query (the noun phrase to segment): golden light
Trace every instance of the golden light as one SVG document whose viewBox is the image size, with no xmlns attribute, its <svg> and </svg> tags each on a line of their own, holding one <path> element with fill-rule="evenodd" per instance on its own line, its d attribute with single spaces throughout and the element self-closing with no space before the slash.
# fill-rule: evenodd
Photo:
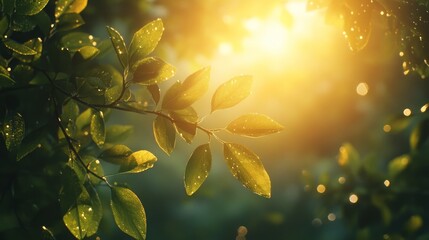
<svg viewBox="0 0 429 240">
<path fill-rule="evenodd" d="M 358 202 L 358 196 L 355 194 L 351 194 L 349 197 L 349 199 L 350 203 L 354 204 Z"/>
<path fill-rule="evenodd" d="M 325 192 L 326 191 L 326 187 L 324 185 L 320 184 L 319 184 L 316 189 L 318 193 L 322 193 L 321 194 Z"/>
<path fill-rule="evenodd" d="M 392 128 L 391 127 L 389 124 L 387 124 L 383 126 L 383 131 L 387 133 L 390 132 Z"/>
<path fill-rule="evenodd" d="M 390 181 L 386 179 L 384 182 L 385 187 L 389 187 L 390 185 Z"/>
<path fill-rule="evenodd" d="M 338 181 L 340 184 L 344 184 L 346 182 L 346 178 L 344 177 L 340 177 L 339 176 Z"/>
<path fill-rule="evenodd" d="M 358 95 L 363 96 L 367 95 L 369 90 L 369 87 L 367 83 L 362 82 L 358 84 L 356 88 L 356 91 Z"/>
<path fill-rule="evenodd" d="M 411 109 L 407 108 L 403 110 L 403 111 L 404 116 L 408 116 L 407 117 L 411 115 L 412 112 Z"/>
<path fill-rule="evenodd" d="M 336 219 L 336 215 L 333 213 L 329 213 L 327 217 L 329 221 L 335 221 Z"/>
<path fill-rule="evenodd" d="M 426 104 L 422 106 L 420 110 L 423 114 L 424 111 L 425 113 L 426 111 L 429 106 L 429 104 Z"/>
</svg>

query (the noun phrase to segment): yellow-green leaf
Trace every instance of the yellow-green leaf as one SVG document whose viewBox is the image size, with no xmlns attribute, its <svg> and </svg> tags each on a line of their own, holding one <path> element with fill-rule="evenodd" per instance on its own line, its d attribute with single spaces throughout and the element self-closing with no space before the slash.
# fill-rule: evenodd
<svg viewBox="0 0 429 240">
<path fill-rule="evenodd" d="M 123 145 L 113 145 L 115 146 L 109 148 L 105 150 L 100 154 L 99 158 L 110 163 L 117 164 L 119 165 L 126 164 L 128 160 L 128 158 L 133 152 L 127 146 Z"/>
<path fill-rule="evenodd" d="M 146 237 L 146 215 L 142 204 L 137 196 L 129 189 L 121 187 L 113 187 L 111 190 L 111 207 L 113 214 L 115 222 L 120 229 L 125 233 L 136 239 L 140 240 L 144 240 Z"/>
<path fill-rule="evenodd" d="M 196 101 L 204 95 L 208 89 L 210 77 L 210 67 L 206 67 L 201 69 L 187 77 L 183 82 L 184 83 L 177 82 L 172 86 L 168 89 L 163 99 L 162 107 L 163 109 L 176 110 L 183 109 L 192 105 Z"/>
<path fill-rule="evenodd" d="M 15 0 L 15 13 L 21 15 L 34 15 L 38 13 L 46 6 L 49 1 L 50 0 Z M 9 1 L 11 0 L 7 0 Z"/>
<path fill-rule="evenodd" d="M 167 80 L 175 75 L 175 67 L 165 62 L 161 59 L 152 57 L 148 57 L 141 60 L 134 64 L 134 69 L 133 82 L 138 83 L 144 85 L 151 85 L 159 83 Z"/>
<path fill-rule="evenodd" d="M 206 179 L 211 168 L 212 157 L 209 144 L 203 144 L 196 148 L 192 154 L 187 164 L 185 174 L 184 180 L 185 188 L 186 192 L 189 196 L 195 193 L 200 187 Z"/>
<path fill-rule="evenodd" d="M 246 114 L 239 117 L 228 124 L 226 128 L 229 132 L 239 135 L 251 137 L 258 137 L 279 132 L 285 128 L 277 122 L 265 115 L 261 114 L 251 113 L 253 114 Z"/>
<path fill-rule="evenodd" d="M 339 152 L 338 163 L 340 166 L 347 167 L 356 175 L 357 175 L 362 164 L 360 160 L 360 157 L 358 152 L 351 144 L 347 143 L 345 143 L 340 147 Z"/>
<path fill-rule="evenodd" d="M 258 156 L 250 150 L 243 146 L 239 144 L 231 143 L 224 143 L 224 157 L 231 172 L 234 177 L 241 182 L 244 186 L 252 191 L 257 194 L 267 198 L 271 198 L 271 183 L 270 178 Z"/>
<path fill-rule="evenodd" d="M 67 31 L 78 28 L 79 27 L 86 23 L 85 22 L 81 15 L 77 13 L 66 13 L 64 14 L 63 14 L 59 17 L 58 22 L 56 28 L 57 31 Z"/>
<path fill-rule="evenodd" d="M 145 150 L 141 150 L 131 154 L 128 159 L 126 165 L 121 165 L 120 172 L 137 173 L 144 171 L 153 167 L 154 164 L 157 160 L 156 156 L 151 153 L 151 152 Z"/>
<path fill-rule="evenodd" d="M 36 55 L 38 52 L 27 46 L 23 44 L 18 43 L 13 40 L 6 38 L 7 39 L 3 39 L 3 42 L 6 47 L 11 50 L 15 53 L 21 55 L 27 56 Z"/>
<path fill-rule="evenodd" d="M 88 192 L 92 209 L 90 210 L 93 212 L 91 221 L 87 229 L 87 235 L 88 237 L 93 235 L 97 233 L 98 228 L 103 215 L 102 203 L 101 202 L 99 196 L 97 192 L 93 186 L 88 184 L 86 188 Z"/>
<path fill-rule="evenodd" d="M 128 53 L 125 42 L 121 34 L 115 29 L 109 26 L 106 26 L 107 30 L 109 34 L 111 41 L 116 53 L 119 60 L 123 67 L 126 68 L 128 67 Z"/>
<path fill-rule="evenodd" d="M 2 73 L 0 73 L 0 88 L 3 87 L 7 87 L 11 86 L 15 84 L 15 81 L 8 76 Z"/>
<path fill-rule="evenodd" d="M 411 134 L 410 137 L 410 146 L 412 150 L 416 150 L 422 147 L 424 143 L 425 143 L 429 136 L 429 119 L 426 119 L 421 122 L 413 129 Z"/>
<path fill-rule="evenodd" d="M 129 47 L 130 63 L 131 67 L 139 60 L 145 57 L 153 51 L 158 44 L 159 40 L 160 40 L 164 30 L 163 22 L 160 18 L 149 23 L 144 26 L 134 34 Z"/>
<path fill-rule="evenodd" d="M 64 13 L 79 13 L 83 11 L 86 8 L 88 0 L 59 0 L 56 2 L 55 13 L 55 17 L 58 18 Z"/>
<path fill-rule="evenodd" d="M 160 90 L 159 86 L 156 84 L 151 85 L 147 86 L 147 88 L 151 95 L 156 105 L 159 103 L 161 93 Z"/>
<path fill-rule="evenodd" d="M 15 114 L 11 116 L 7 116 L 3 125 L 2 133 L 5 141 L 6 147 L 8 150 L 12 150 L 18 147 L 21 143 L 24 137 L 25 133 L 25 125 L 23 117 L 18 113 Z"/>
<path fill-rule="evenodd" d="M 250 95 L 252 83 L 253 82 L 252 77 L 247 75 L 239 76 L 233 78 L 219 86 L 212 97 L 211 104 L 211 113 L 217 110 L 222 109 L 228 108 L 234 106 L 239 103 L 243 100 Z"/>
<path fill-rule="evenodd" d="M 93 46 L 84 46 L 77 50 L 73 57 L 73 63 L 80 63 L 84 61 L 88 61 L 94 58 L 100 53 L 99 49 Z"/>
<path fill-rule="evenodd" d="M 168 119 L 164 117 L 160 116 L 159 116 L 154 120 L 153 125 L 153 130 L 155 139 L 159 147 L 169 156 L 174 149 L 175 145 L 175 140 L 176 134 L 174 126 L 172 122 Z"/>
<path fill-rule="evenodd" d="M 411 159 L 409 155 L 401 155 L 401 156 L 394 158 L 390 163 L 389 161 L 388 170 L 389 176 L 392 178 L 399 174 L 400 173 L 405 169 L 407 168 Z"/>
<path fill-rule="evenodd" d="M 63 217 L 63 220 L 66 226 L 73 235 L 74 237 L 78 239 L 82 239 L 87 235 L 87 231 L 90 225 L 93 213 L 92 208 L 90 205 L 82 204 L 78 204 L 70 209 Z"/>
<path fill-rule="evenodd" d="M 90 128 L 90 132 L 92 140 L 97 144 L 97 146 L 101 148 L 104 145 L 105 141 L 106 134 L 105 129 L 105 124 L 103 112 L 99 111 L 94 113 L 91 119 Z"/>
<path fill-rule="evenodd" d="M 190 107 L 180 110 L 173 111 L 169 114 L 174 120 L 174 125 L 176 128 L 177 133 L 188 143 L 191 143 L 196 134 L 197 124 L 198 120 L 198 116 L 197 113 L 194 108 Z"/>
</svg>

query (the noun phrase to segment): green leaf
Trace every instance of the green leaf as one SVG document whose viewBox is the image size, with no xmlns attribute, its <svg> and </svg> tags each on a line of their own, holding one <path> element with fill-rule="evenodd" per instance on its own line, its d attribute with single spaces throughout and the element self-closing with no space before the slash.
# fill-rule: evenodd
<svg viewBox="0 0 429 240">
<path fill-rule="evenodd" d="M 109 26 L 106 26 L 107 30 L 109 34 L 111 41 L 116 53 L 118 58 L 124 69 L 128 68 L 128 53 L 125 42 L 122 36 L 118 31 L 113 28 Z"/>
<path fill-rule="evenodd" d="M 12 69 L 11 75 L 13 79 L 22 84 L 23 83 L 28 84 L 33 78 L 35 74 L 35 73 L 34 69 L 30 66 L 25 64 L 17 64 L 13 70 Z"/>
<path fill-rule="evenodd" d="M 58 18 L 64 13 L 79 13 L 83 11 L 86 8 L 87 4 L 87 0 L 59 0 L 56 2 L 55 13 L 55 17 Z"/>
<path fill-rule="evenodd" d="M 91 119 L 90 129 L 91 135 L 92 140 L 96 143 L 98 147 L 102 148 L 106 139 L 106 128 L 104 124 L 104 116 L 102 111 L 98 111 L 100 112 L 95 112 Z"/>
<path fill-rule="evenodd" d="M 116 143 L 121 142 L 127 138 L 129 136 L 130 136 L 134 129 L 133 126 L 127 125 L 110 125 L 112 126 L 108 126 L 106 130 L 106 142 L 111 143 Z"/>
<path fill-rule="evenodd" d="M 38 13 L 46 6 L 49 1 L 50 0 L 36 0 L 38 1 L 32 0 L 15 0 L 15 8 L 16 14 L 21 15 L 34 15 Z"/>
<path fill-rule="evenodd" d="M 17 161 L 19 161 L 37 149 L 42 148 L 44 144 L 46 136 L 48 136 L 48 133 L 45 128 L 43 128 L 32 132 L 24 138 L 20 145 L 19 146 L 17 153 Z"/>
<path fill-rule="evenodd" d="M 84 155 L 82 158 L 88 169 L 95 173 L 99 176 L 103 177 L 104 175 L 104 171 L 102 166 L 100 162 L 96 157 L 89 155 Z M 102 180 L 92 174 L 88 174 L 89 180 L 90 178 L 91 183 L 95 184 L 99 184 Z"/>
<path fill-rule="evenodd" d="M 3 41 L 3 42 L 7 48 L 11 50 L 15 53 L 21 55 L 27 56 L 36 55 L 37 53 L 38 52 L 32 49 L 33 48 L 28 47 L 23 44 L 18 43 L 8 38 L 4 38 Z"/>
<path fill-rule="evenodd" d="M 175 75 L 175 68 L 171 65 L 158 58 L 150 57 L 141 60 L 134 64 L 135 68 L 133 78 L 133 83 L 138 83 L 144 85 L 151 85 L 159 83 L 167 80 Z"/>
<path fill-rule="evenodd" d="M 411 159 L 409 155 L 402 155 L 400 156 L 395 158 L 391 161 L 389 163 L 388 167 L 388 171 L 390 178 L 392 178 L 396 176 L 404 170 L 409 164 Z"/>
<path fill-rule="evenodd" d="M 150 152 L 145 150 L 141 150 L 131 154 L 128 159 L 126 166 L 125 164 L 121 165 L 120 172 L 137 173 L 144 171 L 153 167 L 154 164 L 157 160 L 156 156 L 155 156 Z"/>
<path fill-rule="evenodd" d="M 81 48 L 77 50 L 77 51 L 74 55 L 72 61 L 74 64 L 78 64 L 84 62 L 84 61 L 88 61 L 96 57 L 100 52 L 98 48 L 91 46 L 85 46 Z"/>
<path fill-rule="evenodd" d="M 251 114 L 246 114 L 239 117 L 228 124 L 226 128 L 229 132 L 239 135 L 251 137 L 258 137 L 279 132 L 285 128 L 277 122 L 267 116 L 262 114 L 253 113 Z"/>
<path fill-rule="evenodd" d="M 120 165 L 125 164 L 127 163 L 128 159 L 128 158 L 133 152 L 127 146 L 123 145 L 114 145 L 114 146 L 105 150 L 100 154 L 99 158 L 107 162 Z"/>
<path fill-rule="evenodd" d="M 428 138 L 429 136 L 429 119 L 424 119 L 423 121 L 418 124 L 418 126 L 413 129 L 410 136 L 410 146 L 412 150 L 417 150 L 421 148 Z"/>
<path fill-rule="evenodd" d="M 211 104 L 211 113 L 217 110 L 222 109 L 228 108 L 234 106 L 239 103 L 243 100 L 250 95 L 252 83 L 253 82 L 252 77 L 247 75 L 239 76 L 233 78 L 219 86 L 212 97 Z"/>
<path fill-rule="evenodd" d="M 177 82 L 172 86 L 168 89 L 163 99 L 162 108 L 165 109 L 174 110 L 183 109 L 190 106 L 196 101 L 203 96 L 208 89 L 210 77 L 210 68 L 206 67 L 194 73 L 187 77 L 183 83 Z"/>
<path fill-rule="evenodd" d="M 16 52 L 14 53 L 14 57 L 18 58 L 21 62 L 28 63 L 35 61 L 39 59 L 42 53 L 43 46 L 42 39 L 38 38 L 36 39 L 31 39 L 27 41 L 23 44 L 24 46 L 29 48 L 35 51 L 36 53 L 37 54 L 33 55 L 20 54 Z"/>
<path fill-rule="evenodd" d="M 23 15 L 17 15 L 13 17 L 12 23 L 12 27 L 13 31 L 20 32 L 28 32 L 34 29 L 36 25 L 37 24 L 33 21 L 32 17 Z"/>
<path fill-rule="evenodd" d="M 147 88 L 151 95 L 155 103 L 156 106 L 159 102 L 161 93 L 160 94 L 160 89 L 158 85 L 156 84 L 151 85 L 147 86 Z"/>
<path fill-rule="evenodd" d="M 70 99 L 63 104 L 62 109 L 61 120 L 63 123 L 74 122 L 78 116 L 79 114 L 79 107 L 75 101 L 71 99 Z"/>
<path fill-rule="evenodd" d="M 186 192 L 189 196 L 195 193 L 200 187 L 206 179 L 211 168 L 212 157 L 209 144 L 203 144 L 196 148 L 192 154 L 187 164 L 186 168 L 184 181 L 185 187 Z"/>
<path fill-rule="evenodd" d="M 156 20 L 149 23 L 144 26 L 134 34 L 129 47 L 130 65 L 133 66 L 135 62 L 145 57 L 153 51 L 158 44 L 159 40 L 160 40 L 163 33 L 164 29 L 163 23 L 161 19 Z"/>
<path fill-rule="evenodd" d="M 159 147 L 169 156 L 174 149 L 175 145 L 175 134 L 176 132 L 174 126 L 170 120 L 164 117 L 160 116 L 159 116 L 154 120 L 153 125 L 153 130 L 155 139 Z"/>
<path fill-rule="evenodd" d="M 232 143 L 224 143 L 224 157 L 233 176 L 243 184 L 247 188 L 257 194 L 267 198 L 271 198 L 271 184 L 269 176 L 266 171 L 262 163 L 257 155 L 250 150 L 243 146 L 238 144 Z"/>
<path fill-rule="evenodd" d="M 15 84 L 15 81 L 13 79 L 6 75 L 2 73 L 0 73 L 0 88 L 7 87 L 11 86 Z"/>
<path fill-rule="evenodd" d="M 60 41 L 62 47 L 66 48 L 69 52 L 74 52 L 78 51 L 81 47 L 88 46 L 96 46 L 97 44 L 96 40 L 93 36 L 86 33 L 80 32 L 72 32 L 63 36 Z"/>
<path fill-rule="evenodd" d="M 63 220 L 66 226 L 73 235 L 75 237 L 78 239 L 83 239 L 87 236 L 87 232 L 93 222 L 92 221 L 94 212 L 92 207 L 89 194 L 85 188 L 82 188 L 82 192 L 76 202 L 67 212 L 63 217 Z"/>
<path fill-rule="evenodd" d="M 197 113 L 194 108 L 190 107 L 181 110 L 173 111 L 170 114 L 171 116 L 174 120 L 174 125 L 176 128 L 177 133 L 188 143 L 191 143 L 196 134 L 197 124 L 198 120 L 198 116 Z"/>
<path fill-rule="evenodd" d="M 85 24 L 85 22 L 81 16 L 80 14 L 74 13 L 67 13 L 62 15 L 61 15 L 58 21 L 56 28 L 57 31 L 67 31 L 78 28 L 79 27 Z"/>
<path fill-rule="evenodd" d="M 60 204 L 61 208 L 64 213 L 68 211 L 72 206 L 76 204 L 76 201 L 81 194 L 83 190 L 81 183 L 81 179 L 76 172 L 76 171 L 71 168 L 70 165 L 66 165 L 66 166 L 61 172 L 62 187 L 60 191 Z"/>
<path fill-rule="evenodd" d="M 91 205 L 93 214 L 86 232 L 88 237 L 94 235 L 97 231 L 101 220 L 103 215 L 103 211 L 101 202 L 99 196 L 94 187 L 88 184 L 87 183 L 86 189 L 89 195 Z"/>
<path fill-rule="evenodd" d="M 359 154 L 355 148 L 350 144 L 349 143 L 345 143 L 340 147 L 339 152 L 338 163 L 340 166 L 347 167 L 356 175 L 357 175 L 362 164 L 360 160 L 360 158 Z"/>
<path fill-rule="evenodd" d="M 121 187 L 113 187 L 111 190 L 111 208 L 113 213 L 114 219 L 118 227 L 125 233 L 136 239 L 143 240 L 146 238 L 146 215 L 143 206 L 140 201 L 138 197 L 129 189 Z"/>
<path fill-rule="evenodd" d="M 3 125 L 2 130 L 3 135 L 5 142 L 7 150 L 11 151 L 18 147 L 21 143 L 24 137 L 25 133 L 25 125 L 23 117 L 18 113 L 15 114 L 11 116 L 7 116 Z"/>
<path fill-rule="evenodd" d="M 87 109 L 77 116 L 75 123 L 78 130 L 81 130 L 90 125 L 91 119 L 92 119 L 93 111 L 91 108 L 89 108 Z"/>
</svg>

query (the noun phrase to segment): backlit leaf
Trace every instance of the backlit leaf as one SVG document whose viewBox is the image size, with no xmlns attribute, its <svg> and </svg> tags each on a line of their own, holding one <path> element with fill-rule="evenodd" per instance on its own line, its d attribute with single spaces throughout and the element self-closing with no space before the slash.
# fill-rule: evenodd
<svg viewBox="0 0 429 240">
<path fill-rule="evenodd" d="M 123 67 L 126 68 L 128 67 L 128 53 L 125 42 L 121 34 L 115 29 L 109 26 L 106 27 L 108 32 L 113 46 L 119 60 Z"/>
<path fill-rule="evenodd" d="M 23 44 L 18 43 L 13 40 L 6 38 L 7 39 L 3 39 L 3 42 L 7 48 L 20 55 L 30 56 L 31 55 L 36 55 L 37 53 L 38 52 L 32 49 L 33 48 L 28 47 Z"/>
<path fill-rule="evenodd" d="M 402 155 L 400 156 L 395 158 L 389 162 L 388 168 L 388 172 L 390 177 L 394 177 L 403 171 L 409 164 L 411 159 L 409 155 Z"/>
<path fill-rule="evenodd" d="M 106 132 L 106 142 L 111 143 L 116 143 L 121 142 L 127 138 L 133 131 L 133 126 L 129 125 L 110 125 L 112 126 L 108 126 Z"/>
<path fill-rule="evenodd" d="M 153 167 L 154 164 L 157 160 L 156 156 L 151 153 L 151 152 L 145 150 L 141 150 L 131 154 L 129 157 L 126 166 L 125 164 L 121 165 L 120 172 L 137 173 L 141 172 Z"/>
<path fill-rule="evenodd" d="M 159 103 L 161 92 L 160 94 L 160 89 L 158 85 L 156 84 L 151 85 L 147 86 L 148 91 L 149 91 L 156 105 Z"/>
<path fill-rule="evenodd" d="M 130 66 L 133 66 L 135 62 L 145 57 L 153 51 L 158 44 L 159 40 L 160 40 L 164 30 L 163 22 L 160 18 L 149 23 L 144 26 L 134 34 L 129 47 Z"/>
<path fill-rule="evenodd" d="M 75 123 L 78 130 L 81 130 L 86 127 L 90 125 L 91 119 L 92 119 L 93 111 L 91 108 L 88 108 L 77 116 Z"/>
<path fill-rule="evenodd" d="M 414 128 L 410 136 L 410 146 L 412 150 L 416 150 L 422 147 L 423 144 L 425 143 L 429 136 L 429 119 L 426 119 L 421 122 L 420 122 L 418 126 Z"/>
<path fill-rule="evenodd" d="M 245 136 L 254 137 L 258 137 L 279 132 L 283 130 L 283 126 L 277 122 L 265 115 L 253 113 L 254 114 L 249 114 L 243 115 L 234 120 L 228 124 L 226 128 L 229 132 L 240 135 Z"/>
<path fill-rule="evenodd" d="M 99 176 L 103 177 L 104 175 L 104 171 L 102 166 L 100 162 L 96 157 L 90 155 L 86 155 L 82 157 L 82 158 L 88 169 L 95 173 Z M 98 184 L 102 181 L 100 178 L 96 177 L 92 174 L 88 174 L 89 180 L 94 184 Z"/>
<path fill-rule="evenodd" d="M 203 144 L 196 148 L 192 154 L 187 164 L 185 174 L 184 181 L 186 193 L 190 195 L 194 194 L 200 187 L 206 179 L 211 168 L 212 157 L 209 144 Z"/>
<path fill-rule="evenodd" d="M 19 15 L 15 15 L 12 21 L 12 27 L 13 31 L 20 32 L 28 32 L 34 29 L 36 25 L 31 16 Z M 1 26 L 0 28 L 1 30 Z"/>
<path fill-rule="evenodd" d="M 15 8 L 16 14 L 23 15 L 34 15 L 38 13 L 46 6 L 49 1 L 50 0 L 36 0 L 38 1 L 32 0 L 15 0 Z"/>
<path fill-rule="evenodd" d="M 87 235 L 88 237 L 94 235 L 97 231 L 101 220 L 103 215 L 103 211 L 101 202 L 98 194 L 94 187 L 88 184 L 86 187 L 89 196 L 93 214 L 92 213 L 92 218 L 89 225 L 87 229 Z"/>
<path fill-rule="evenodd" d="M 22 62 L 29 63 L 35 61 L 40 58 L 42 51 L 43 47 L 42 40 L 39 38 L 35 38 L 37 39 L 31 39 L 27 41 L 23 44 L 24 46 L 29 48 L 35 51 L 37 53 L 35 54 L 28 55 L 26 54 L 20 54 L 16 52 L 14 52 L 14 56 L 20 60 Z"/>
<path fill-rule="evenodd" d="M 148 57 L 141 60 L 135 63 L 134 67 L 135 67 L 133 78 L 133 83 L 138 83 L 144 85 L 151 85 L 159 83 L 167 80 L 175 75 L 175 68 L 171 65 L 165 62 L 161 59 L 152 57 Z"/>
<path fill-rule="evenodd" d="M 71 233 L 78 239 L 83 239 L 87 234 L 89 228 L 92 223 L 93 213 L 94 213 L 92 208 L 89 194 L 85 188 L 82 188 L 83 190 L 79 197 L 76 201 L 74 205 L 69 209 L 63 217 L 64 223 Z"/>
<path fill-rule="evenodd" d="M 86 8 L 88 0 L 60 0 L 56 1 L 55 13 L 55 17 L 58 18 L 64 13 L 79 13 L 83 11 Z"/>
<path fill-rule="evenodd" d="M 184 109 L 170 112 L 171 117 L 174 119 L 174 125 L 176 128 L 177 133 L 188 143 L 191 143 L 196 133 L 198 118 L 197 112 L 191 107 L 189 107 Z"/>
<path fill-rule="evenodd" d="M 249 95 L 251 91 L 252 81 L 253 81 L 251 76 L 244 75 L 242 76 L 238 76 L 233 78 L 219 86 L 215 92 L 212 98 L 211 103 L 211 113 L 217 110 L 222 109 L 228 108 L 234 106 L 239 103 L 243 100 Z"/>
<path fill-rule="evenodd" d="M 252 191 L 257 194 L 267 198 L 271 198 L 271 183 L 270 178 L 258 156 L 250 150 L 243 146 L 238 144 L 232 143 L 224 143 L 224 157 L 231 172 L 234 177 L 241 182 L 244 186 Z"/>
<path fill-rule="evenodd" d="M 98 147 L 102 148 L 106 139 L 106 128 L 104 124 L 104 117 L 103 112 L 99 111 L 100 112 L 96 112 L 92 115 L 90 127 L 91 135 L 92 140 L 96 143 Z"/>
<path fill-rule="evenodd" d="M 129 189 L 121 187 L 113 187 L 111 190 L 111 208 L 113 213 L 114 219 L 118 227 L 125 233 L 136 239 L 143 240 L 146 238 L 146 215 L 143 206 L 140 201 L 138 197 Z"/>
<path fill-rule="evenodd" d="M 61 117 L 61 121 L 65 124 L 69 122 L 74 122 L 77 117 L 79 114 L 79 107 L 75 101 L 70 99 L 63 104 L 62 109 Z"/>
<path fill-rule="evenodd" d="M 128 161 L 128 157 L 133 153 L 127 146 L 123 145 L 113 145 L 115 146 L 109 148 L 105 150 L 100 154 L 99 158 L 110 163 L 121 165 L 127 162 Z"/>
<path fill-rule="evenodd" d="M 159 116 L 154 120 L 153 125 L 153 130 L 155 139 L 159 147 L 169 156 L 174 149 L 175 145 L 175 137 L 176 132 L 173 123 L 168 119 L 164 117 L 160 116 Z"/>
<path fill-rule="evenodd" d="M 163 99 L 162 108 L 167 109 L 174 110 L 183 109 L 191 105 L 205 94 L 208 89 L 210 77 L 210 67 L 205 68 L 201 69 L 187 77 L 183 82 L 184 83 L 177 82 L 172 86 L 168 89 Z"/>
<path fill-rule="evenodd" d="M 74 13 L 68 13 L 61 15 L 59 18 L 56 29 L 58 31 L 68 31 L 79 27 L 85 24 L 85 22 L 81 16 L 80 14 Z"/>
<path fill-rule="evenodd" d="M 75 52 L 84 46 L 96 46 L 97 44 L 96 40 L 93 36 L 86 33 L 80 32 L 70 32 L 62 37 L 60 41 L 61 45 L 69 51 L 71 52 Z"/>
<path fill-rule="evenodd" d="M 24 137 L 25 133 L 25 125 L 23 117 L 18 113 L 15 114 L 11 116 L 7 116 L 4 123 L 2 127 L 3 136 L 5 141 L 6 147 L 9 151 L 14 149 L 20 145 Z"/>
<path fill-rule="evenodd" d="M 96 57 L 100 52 L 98 48 L 91 46 L 84 46 L 77 50 L 77 51 L 74 55 L 72 60 L 74 64 L 77 64 L 86 61 L 88 61 Z"/>
</svg>

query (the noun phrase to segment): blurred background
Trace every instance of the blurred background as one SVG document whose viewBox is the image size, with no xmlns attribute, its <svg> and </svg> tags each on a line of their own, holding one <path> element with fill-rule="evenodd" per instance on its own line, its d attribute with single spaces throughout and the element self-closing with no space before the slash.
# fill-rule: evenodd
<svg viewBox="0 0 429 240">
<path fill-rule="evenodd" d="M 184 191 L 183 178 L 187 160 L 195 147 L 207 141 L 206 136 L 199 133 L 191 146 L 180 140 L 170 158 L 158 148 L 152 137 L 152 118 L 128 114 L 115 115 L 112 123 L 135 124 L 135 134 L 126 142 L 134 149 L 150 149 L 160 158 L 154 168 L 136 176 L 116 177 L 118 182 L 126 181 L 137 192 L 145 207 L 148 218 L 148 239 L 235 239 L 237 228 L 242 225 L 248 228 L 247 239 L 352 239 L 363 234 L 366 224 L 378 225 L 369 221 L 379 217 L 376 212 L 358 205 L 348 194 L 339 195 L 335 201 L 325 195 L 334 194 L 326 189 L 328 182 L 346 181 L 337 163 L 339 149 L 346 142 L 352 144 L 362 156 L 372 156 L 383 170 L 389 160 L 408 151 L 408 116 L 414 116 L 428 97 L 428 83 L 413 74 L 404 76 L 399 51 L 387 28 L 386 20 L 380 16 L 374 16 L 371 37 L 363 51 L 353 52 L 344 38 L 341 22 L 326 17 L 326 10 L 307 11 L 307 2 L 303 0 L 242 1 L 238 0 L 185 0 L 146 0 L 94 0 L 89 2 L 83 19 L 88 19 L 85 27 L 98 36 L 107 38 L 103 25 L 111 25 L 120 31 L 129 42 L 133 32 L 148 22 L 159 17 L 164 21 L 165 32 L 155 54 L 178 68 L 174 80 L 182 80 L 191 73 L 205 66 L 211 65 L 211 87 L 206 97 L 195 104 L 200 116 L 206 116 L 202 125 L 209 127 L 222 127 L 243 113 L 256 112 L 267 114 L 286 127 L 283 132 L 262 138 L 248 139 L 222 134 L 224 139 L 243 143 L 260 156 L 271 178 L 272 184 L 272 198 L 267 199 L 254 195 L 232 177 L 224 162 L 220 144 L 213 143 L 213 165 L 209 177 L 197 193 L 189 198 Z M 250 74 L 255 79 L 251 95 L 237 107 L 210 114 L 210 96 L 221 83 L 239 74 Z M 102 227 L 108 239 L 126 239 L 125 235 L 110 226 L 109 218 L 104 218 Z M 353 222 L 344 207 L 367 213 L 367 220 Z M 163 91 L 174 81 L 169 81 L 160 86 Z M 381 227 L 380 236 L 386 237 L 388 233 Z M 108 58 L 115 62 L 116 58 L 113 52 Z M 381 175 L 379 185 L 383 186 L 384 179 Z"/>
</svg>

